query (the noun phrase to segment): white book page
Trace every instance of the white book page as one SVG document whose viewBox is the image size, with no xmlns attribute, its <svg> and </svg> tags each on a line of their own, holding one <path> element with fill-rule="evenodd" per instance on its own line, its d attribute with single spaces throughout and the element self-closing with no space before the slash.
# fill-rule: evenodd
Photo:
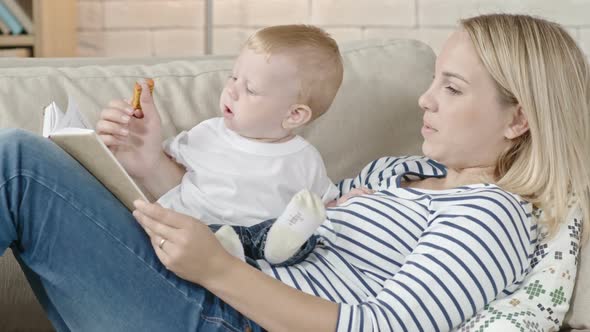
<svg viewBox="0 0 590 332">
<path fill-rule="evenodd" d="M 48 137 L 53 133 L 61 130 L 65 128 L 77 128 L 92 129 L 93 127 L 86 117 L 80 112 L 78 105 L 71 95 L 68 94 L 68 105 L 65 114 L 54 101 L 45 107 L 43 113 L 42 133 L 44 137 Z"/>
<path fill-rule="evenodd" d="M 63 112 L 57 105 L 55 102 L 52 102 L 44 108 L 43 115 L 42 133 L 44 137 L 49 137 L 50 133 L 54 131 L 57 127 L 57 124 L 61 122 L 62 118 L 65 116 Z"/>
<path fill-rule="evenodd" d="M 76 128 L 87 128 L 92 129 L 93 127 L 80 111 L 77 103 L 72 96 L 68 94 L 68 104 L 67 109 L 63 118 L 61 118 L 55 129 L 60 129 L 69 127 Z"/>
</svg>

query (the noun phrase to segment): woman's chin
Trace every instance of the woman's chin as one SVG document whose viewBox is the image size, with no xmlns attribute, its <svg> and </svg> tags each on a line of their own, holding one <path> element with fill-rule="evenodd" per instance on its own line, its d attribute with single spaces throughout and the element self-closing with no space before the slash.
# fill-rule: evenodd
<svg viewBox="0 0 590 332">
<path fill-rule="evenodd" d="M 439 162 L 441 162 L 441 155 L 436 153 L 432 147 L 426 142 L 425 141 L 422 145 L 422 155 L 430 159 L 435 160 Z"/>
<path fill-rule="evenodd" d="M 431 155 L 431 150 L 429 144 L 425 141 L 423 141 L 421 149 L 422 151 L 423 156 L 430 158 L 432 158 Z"/>
</svg>

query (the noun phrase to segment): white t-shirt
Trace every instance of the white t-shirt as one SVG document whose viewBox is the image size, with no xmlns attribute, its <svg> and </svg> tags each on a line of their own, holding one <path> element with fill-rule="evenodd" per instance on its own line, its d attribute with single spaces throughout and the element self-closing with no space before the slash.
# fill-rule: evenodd
<svg viewBox="0 0 590 332">
<path fill-rule="evenodd" d="M 158 201 L 163 206 L 195 217 L 208 224 L 223 224 L 249 226 L 280 215 L 293 196 L 302 189 L 307 189 L 319 195 L 325 203 L 338 197 L 339 191 L 328 177 L 320 153 L 308 142 L 299 135 L 283 143 L 265 143 L 247 139 L 226 128 L 223 118 L 214 118 L 202 122 L 187 132 L 185 131 L 163 142 L 164 150 L 179 163 L 186 167 L 187 172 L 183 177 L 180 184 L 162 196 Z"/>
</svg>

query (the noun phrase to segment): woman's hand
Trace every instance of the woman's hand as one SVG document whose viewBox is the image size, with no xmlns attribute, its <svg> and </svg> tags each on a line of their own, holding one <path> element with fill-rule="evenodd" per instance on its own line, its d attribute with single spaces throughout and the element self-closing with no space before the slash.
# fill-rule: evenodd
<svg viewBox="0 0 590 332">
<path fill-rule="evenodd" d="M 162 263 L 170 270 L 180 277 L 201 285 L 240 312 L 257 322 L 267 330 L 284 331 L 288 330 L 317 331 L 335 331 L 338 314 L 338 304 L 302 292 L 290 287 L 233 257 L 223 248 L 209 228 L 198 220 L 162 207 L 157 204 L 152 204 L 141 201 L 135 201 L 136 210 L 132 213 L 150 237 L 152 246 Z"/>
<path fill-rule="evenodd" d="M 208 281 L 218 277 L 231 265 L 230 261 L 234 259 L 223 248 L 207 225 L 189 216 L 162 207 L 156 203 L 148 203 L 141 201 L 134 201 L 136 209 L 132 213 L 149 236 L 156 254 L 165 267 L 182 278 L 206 286 Z"/>
<path fill-rule="evenodd" d="M 134 110 L 128 101 L 120 100 L 113 100 L 101 113 L 96 126 L 96 132 L 131 176 L 140 179 L 147 177 L 166 157 L 161 146 L 162 138 L 161 121 L 146 83 L 141 81 L 142 91 L 140 99 L 143 111 L 143 118 L 138 118 L 133 115 L 138 114 L 139 110 Z"/>
<path fill-rule="evenodd" d="M 358 196 L 366 195 L 375 193 L 373 192 L 375 191 L 366 187 L 362 187 L 358 188 L 354 188 L 344 195 L 337 199 L 337 205 L 341 205 L 347 201 L 351 198 Z"/>
</svg>

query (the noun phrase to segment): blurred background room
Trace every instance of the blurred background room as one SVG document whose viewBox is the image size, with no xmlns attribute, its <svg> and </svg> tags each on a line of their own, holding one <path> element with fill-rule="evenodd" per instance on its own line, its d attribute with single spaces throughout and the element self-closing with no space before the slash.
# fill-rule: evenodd
<svg viewBox="0 0 590 332">
<path fill-rule="evenodd" d="M 455 26 L 459 18 L 489 12 L 527 13 L 554 20 L 564 25 L 580 43 L 586 52 L 590 52 L 590 0 L 362 0 L 0 0 L 0 56 L 71 57 L 97 57 L 190 56 L 208 54 L 236 54 L 242 42 L 257 28 L 275 24 L 305 23 L 318 25 L 325 28 L 340 42 L 352 40 L 382 38 L 412 38 L 424 41 L 438 51 L 442 43 Z"/>
</svg>

